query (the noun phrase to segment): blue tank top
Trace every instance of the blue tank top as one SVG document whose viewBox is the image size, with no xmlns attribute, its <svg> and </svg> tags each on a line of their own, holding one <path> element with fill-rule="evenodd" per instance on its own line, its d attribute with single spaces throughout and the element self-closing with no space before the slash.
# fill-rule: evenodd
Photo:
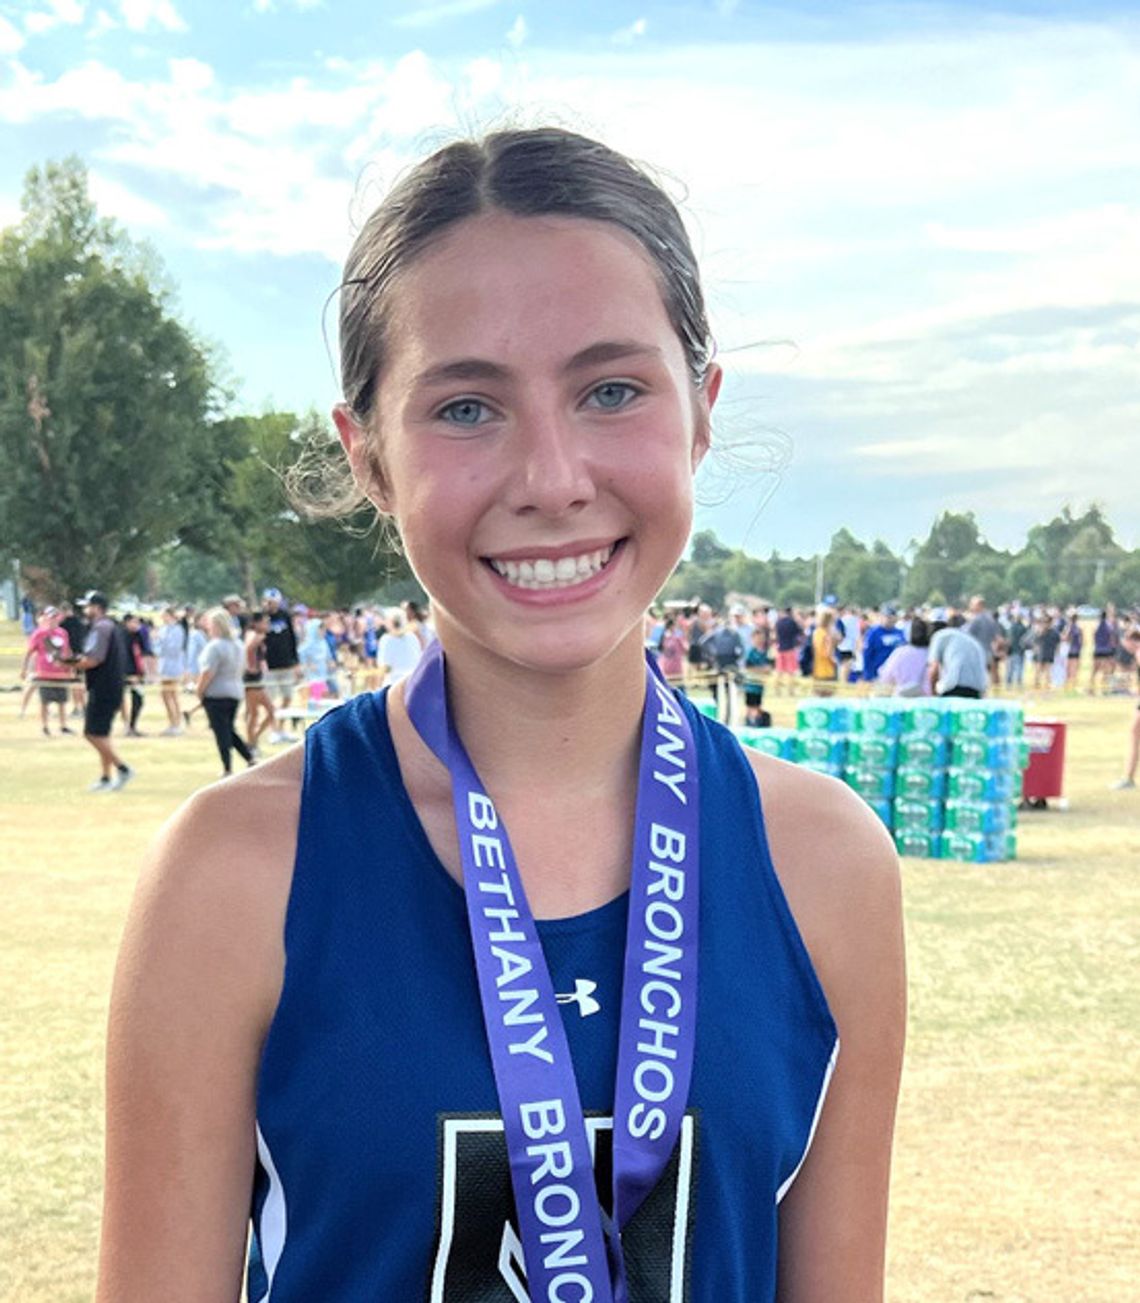
<svg viewBox="0 0 1140 1303">
<path fill-rule="evenodd" d="M 400 779 L 382 693 L 357 696 L 308 730 L 296 860 L 286 918 L 284 988 L 263 1051 L 257 1087 L 258 1150 L 248 1288 L 251 1303 L 500 1303 L 528 1303 L 507 1160 L 461 888 L 436 857 Z M 778 1204 L 806 1154 L 838 1050 L 835 1025 L 771 864 L 754 774 L 732 734 L 687 705 L 700 765 L 702 867 L 699 1001 L 694 1069 L 686 1119 L 671 1164 L 623 1234 L 632 1303 L 761 1303 L 775 1298 Z M 565 1021 L 593 1150 L 600 1198 L 609 1207 L 611 1124 L 628 894 L 585 914 L 537 924 Z"/>
</svg>

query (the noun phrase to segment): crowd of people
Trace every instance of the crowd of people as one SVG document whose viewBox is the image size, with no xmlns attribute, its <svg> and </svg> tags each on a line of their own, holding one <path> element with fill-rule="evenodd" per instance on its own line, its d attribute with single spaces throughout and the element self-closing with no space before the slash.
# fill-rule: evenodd
<svg viewBox="0 0 1140 1303">
<path fill-rule="evenodd" d="M 254 610 L 237 594 L 226 595 L 214 609 L 169 605 L 152 614 L 125 610 L 113 618 L 105 595 L 94 590 L 78 602 L 29 611 L 21 718 L 38 694 L 42 734 L 72 735 L 71 721 L 83 718 L 83 735 L 99 754 L 100 770 L 93 792 L 120 790 L 135 774 L 109 741 L 117 719 L 123 736 L 136 738 L 149 691 L 159 696 L 163 737 L 181 737 L 201 711 L 217 742 L 224 775 L 231 772 L 234 751 L 249 765 L 257 762 L 263 746 L 296 742 L 296 720 L 352 695 L 398 681 L 412 670 L 433 634 L 425 608 L 411 601 L 387 609 L 372 604 L 319 613 L 299 601 L 290 607 L 278 588 L 269 587 Z M 897 695 L 982 696 L 995 689 L 1078 690 L 1096 694 L 1134 691 L 1140 647 L 1140 613 L 1101 609 L 1089 635 L 1075 610 L 1008 603 L 991 612 L 979 596 L 964 608 L 883 606 L 876 612 L 830 599 L 814 609 L 734 602 L 721 612 L 699 600 L 652 609 L 646 618 L 646 642 L 669 680 L 685 688 L 708 687 L 726 719 L 737 718 L 731 691 L 743 690 L 743 723 L 759 727 L 771 723 L 764 692 L 829 694 L 845 683 Z M 1135 762 L 1121 782 L 1134 786 Z"/>
<path fill-rule="evenodd" d="M 1066 687 L 1094 693 L 1130 692 L 1137 665 L 1135 643 L 1140 634 L 1140 612 L 1120 614 L 1110 607 L 1099 612 L 1085 657 L 1086 632 L 1076 610 L 1008 603 L 991 612 L 982 597 L 976 596 L 961 610 L 951 607 L 901 608 L 888 602 L 876 612 L 828 599 L 815 610 L 736 603 L 719 612 L 699 601 L 651 612 L 647 620 L 647 643 L 658 652 L 666 675 L 682 683 L 732 671 L 770 682 L 775 691 L 790 691 L 806 679 L 812 690 L 826 694 L 842 683 L 871 685 L 898 695 L 926 694 L 980 696 L 998 687 L 1046 691 Z"/>
<path fill-rule="evenodd" d="M 1111 606 L 1100 611 L 1088 641 L 1077 610 L 1006 603 L 991 613 L 982 596 L 974 596 L 964 610 L 942 607 L 900 609 L 890 602 L 874 613 L 830 598 L 814 610 L 736 603 L 719 612 L 699 601 L 649 613 L 646 623 L 646 643 L 655 651 L 667 676 L 681 687 L 707 683 L 719 705 L 723 690 L 730 699 L 720 712 L 729 722 L 736 717 L 730 698 L 734 685 L 744 690 L 744 724 L 763 727 L 772 721 L 763 704 L 766 686 L 777 692 L 807 691 L 827 696 L 843 683 L 863 685 L 861 690 L 894 695 L 980 698 L 995 690 L 1049 692 L 1065 688 L 1092 694 L 1133 693 L 1140 690 L 1140 609 L 1121 614 Z M 1135 788 L 1140 764 L 1140 708 L 1133 717 L 1124 774 L 1112 786 L 1119 790 Z"/>
<path fill-rule="evenodd" d="M 97 793 L 121 790 L 135 774 L 110 741 L 118 720 L 122 737 L 143 737 L 140 725 L 148 693 L 156 693 L 162 708 L 160 737 L 182 737 L 200 710 L 216 740 L 224 776 L 232 772 L 233 752 L 250 765 L 257 763 L 262 743 L 285 744 L 298 740 L 290 726 L 297 718 L 360 691 L 399 681 L 413 669 L 432 634 L 423 610 L 413 601 L 387 610 L 371 605 L 319 614 L 302 603 L 289 606 L 278 588 L 264 589 L 261 607 L 251 610 L 240 596 L 231 593 L 212 609 L 167 605 L 154 614 L 125 610 L 113 615 L 106 595 L 94 589 L 74 604 L 47 605 L 32 615 L 21 675 L 25 685 L 19 711 L 23 718 L 38 695 L 42 735 L 52 737 L 53 716 L 59 735 L 75 734 L 70 721 L 82 719 L 83 736 L 99 755 L 100 773 L 90 790 Z"/>
</svg>

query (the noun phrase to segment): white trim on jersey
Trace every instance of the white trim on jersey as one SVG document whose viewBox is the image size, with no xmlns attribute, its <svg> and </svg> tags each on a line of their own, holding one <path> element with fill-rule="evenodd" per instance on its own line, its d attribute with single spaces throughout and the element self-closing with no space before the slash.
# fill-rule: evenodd
<svg viewBox="0 0 1140 1303">
<path fill-rule="evenodd" d="M 780 1203 L 790 1188 L 800 1171 L 811 1147 L 839 1052 L 840 1044 L 837 1037 L 823 1077 L 814 1114 L 805 1145 L 799 1160 L 791 1173 L 776 1191 L 776 1205 Z"/>
<path fill-rule="evenodd" d="M 287 1222 L 285 1198 L 282 1184 L 267 1143 L 258 1124 L 256 1129 L 258 1158 L 269 1179 L 269 1189 L 261 1213 L 259 1228 L 259 1241 L 267 1286 L 258 1303 L 268 1303 L 272 1290 L 274 1276 L 284 1248 L 287 1232 Z"/>
</svg>

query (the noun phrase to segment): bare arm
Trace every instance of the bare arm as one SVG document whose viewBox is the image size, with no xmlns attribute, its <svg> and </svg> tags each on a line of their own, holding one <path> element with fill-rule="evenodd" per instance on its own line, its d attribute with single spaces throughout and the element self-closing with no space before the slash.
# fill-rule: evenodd
<svg viewBox="0 0 1140 1303">
<path fill-rule="evenodd" d="M 905 976 L 898 858 L 882 824 L 863 802 L 840 783 L 756 757 L 754 764 L 761 774 L 773 860 L 836 1020 L 842 1048 L 808 1157 L 780 1208 L 779 1303 L 882 1303 L 891 1147 L 905 1033 Z"/>
<path fill-rule="evenodd" d="M 193 798 L 166 827 L 141 878 L 124 935 L 113 989 L 108 1039 L 106 1172 L 98 1303 L 235 1303 L 239 1296 L 255 1158 L 255 1082 L 261 1046 L 279 993 L 283 963 L 282 935 L 295 825 L 298 757 L 290 756 Z M 274 833 L 273 811 L 290 803 L 295 815 Z"/>
</svg>

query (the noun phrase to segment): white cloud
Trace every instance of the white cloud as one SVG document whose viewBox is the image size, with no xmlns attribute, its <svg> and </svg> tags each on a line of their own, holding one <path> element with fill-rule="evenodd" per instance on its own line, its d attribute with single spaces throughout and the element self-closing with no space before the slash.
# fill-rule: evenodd
<svg viewBox="0 0 1140 1303">
<path fill-rule="evenodd" d="M 324 0 L 280 0 L 281 4 L 299 12 L 303 12 L 324 6 Z M 277 0 L 253 0 L 253 8 L 255 13 L 261 14 L 274 12 L 277 8 Z"/>
<path fill-rule="evenodd" d="M 96 38 L 108 31 L 115 30 L 119 25 L 105 9 L 100 9 L 96 14 L 94 22 L 88 30 L 87 34 L 89 38 Z"/>
<path fill-rule="evenodd" d="M 84 20 L 85 4 L 80 0 L 46 0 L 47 9 L 28 13 L 24 20 L 26 31 L 34 35 L 39 35 L 61 25 L 78 25 Z"/>
<path fill-rule="evenodd" d="M 1115 377 L 1130 359 L 1070 331 L 1011 357 L 972 358 L 960 336 L 998 316 L 1060 303 L 1093 305 L 1140 297 L 1140 212 L 1119 200 L 1097 201 L 1099 178 L 1140 168 L 1140 143 L 1126 112 L 1140 59 L 1105 28 L 1072 26 L 1025 36 L 999 30 L 927 43 L 905 40 L 832 45 L 617 49 L 595 58 L 588 75 L 573 53 L 534 52 L 527 62 L 481 57 L 453 67 L 415 50 L 395 62 L 328 58 L 308 76 L 253 90 L 226 86 L 198 59 L 172 60 L 166 79 L 139 81 L 90 62 L 51 80 L 19 66 L 0 96 L 0 122 L 64 113 L 116 125 L 99 156 L 216 196 L 200 212 L 170 214 L 189 239 L 212 246 L 341 257 L 354 225 L 407 163 L 457 129 L 507 120 L 556 121 L 596 134 L 686 180 L 685 208 L 702 260 L 717 333 L 726 350 L 756 340 L 793 339 L 796 348 L 755 348 L 731 354 L 732 372 L 860 384 L 870 405 L 892 384 L 905 396 L 952 390 L 988 377 L 1048 370 L 1082 357 L 1106 377 Z M 445 3 L 413 11 L 425 22 L 455 8 Z M 1074 195 L 1043 207 L 1035 192 Z"/>
<path fill-rule="evenodd" d="M 467 83 L 463 89 L 476 104 L 494 95 L 503 84 L 503 69 L 499 61 L 491 58 L 478 58 L 470 62 L 465 69 Z"/>
<path fill-rule="evenodd" d="M 680 198 L 702 263 L 713 321 L 747 425 L 810 426 L 812 440 L 855 484 L 890 481 L 985 467 L 970 506 L 983 506 L 987 488 L 1044 510 L 1079 492 L 1129 506 L 1126 466 L 1135 442 L 1140 322 L 1126 307 L 1140 302 L 1140 209 L 1124 180 L 1140 172 L 1140 142 L 1132 106 L 1140 74 L 1140 50 L 1106 25 L 980 24 L 930 41 L 906 37 L 676 47 L 640 40 L 648 26 L 582 60 L 580 50 L 538 48 L 519 12 L 500 53 L 441 60 L 416 50 L 396 59 L 332 55 L 270 85 L 237 85 L 196 58 L 173 60 L 157 75 L 89 61 L 52 78 L 13 59 L 0 92 L 0 129 L 49 117 L 92 123 L 92 187 L 100 205 L 132 227 L 163 230 L 163 242 L 254 253 L 318 255 L 336 263 L 371 206 L 413 159 L 462 130 L 552 121 L 596 135 L 664 170 L 667 189 Z M 447 0 L 411 7 L 401 25 L 422 28 L 489 7 L 493 0 Z M 166 0 L 126 0 L 123 21 L 170 29 L 157 14 Z M 0 24 L 0 50 L 17 56 L 21 34 Z M 730 351 L 754 341 L 794 341 Z"/>
<path fill-rule="evenodd" d="M 117 181 L 92 170 L 88 177 L 89 191 L 101 214 L 115 218 L 133 231 L 142 228 L 161 229 L 170 226 L 170 216 L 161 206 L 137 194 Z"/>
<path fill-rule="evenodd" d="M 25 39 L 16 27 L 5 18 L 0 15 L 0 56 L 8 56 L 16 53 L 25 45 Z"/>
<path fill-rule="evenodd" d="M 79 116 L 93 121 L 138 122 L 134 112 L 145 97 L 142 86 L 129 81 L 118 71 L 98 62 L 90 61 L 67 71 L 54 81 L 49 81 L 19 62 L 14 61 L 9 65 L 10 81 L 0 87 L 0 121 L 16 124 L 59 113 Z"/>
<path fill-rule="evenodd" d="M 644 17 L 640 17 L 633 22 L 612 34 L 611 41 L 617 45 L 629 45 L 647 33 L 647 21 Z"/>
<path fill-rule="evenodd" d="M 209 65 L 195 58 L 170 59 L 168 65 L 170 72 L 171 84 L 180 91 L 190 94 L 206 91 L 214 84 L 214 71 Z"/>
<path fill-rule="evenodd" d="M 460 17 L 498 6 L 503 0 L 442 0 L 438 2 L 428 0 L 417 8 L 408 11 L 391 19 L 392 25 L 401 28 L 417 28 L 432 27 L 453 18 Z"/>
<path fill-rule="evenodd" d="M 0 231 L 18 223 L 22 216 L 21 205 L 15 200 L 0 195 Z"/>
<path fill-rule="evenodd" d="M 182 33 L 188 30 L 187 25 L 175 8 L 171 0 L 120 0 L 120 10 L 123 21 L 129 30 L 140 32 L 146 30 L 152 25 L 170 32 Z"/>
</svg>

